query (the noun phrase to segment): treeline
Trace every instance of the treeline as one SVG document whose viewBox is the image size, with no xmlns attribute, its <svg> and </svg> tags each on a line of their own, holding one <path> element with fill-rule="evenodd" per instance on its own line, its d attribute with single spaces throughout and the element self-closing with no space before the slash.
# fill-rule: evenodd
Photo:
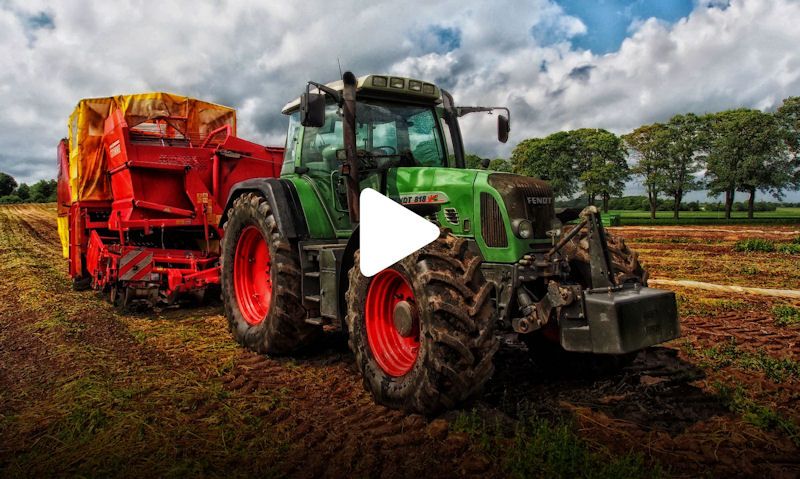
<svg viewBox="0 0 800 479">
<path fill-rule="evenodd" d="M 678 218 L 684 195 L 690 191 L 706 189 L 713 195 L 724 195 L 723 210 L 727 219 L 735 208 L 735 196 L 737 192 L 747 193 L 747 216 L 751 219 L 756 208 L 756 192 L 768 193 L 780 200 L 785 191 L 800 188 L 800 97 L 789 97 L 773 114 L 750 109 L 736 109 L 700 116 L 690 113 L 674 116 L 668 122 L 644 125 L 621 137 L 602 129 L 581 129 L 554 133 L 546 137 L 523 140 L 514 148 L 509 166 L 513 172 L 548 179 L 557 197 L 570 198 L 580 194 L 592 205 L 601 200 L 604 211 L 608 211 L 612 198 L 621 196 L 627 181 L 632 177 L 639 177 L 647 193 L 647 203 L 651 218 L 664 206 L 663 198 L 668 198 L 674 218 Z"/>
<path fill-rule="evenodd" d="M 611 198 L 608 204 L 609 210 L 638 211 L 649 211 L 651 207 L 649 198 L 645 196 L 625 196 Z M 721 202 L 710 202 L 690 201 L 680 203 L 679 210 L 691 212 L 698 211 L 709 211 L 714 212 L 725 211 L 725 204 Z M 780 208 L 795 208 L 800 207 L 800 203 L 780 202 L 770 202 L 758 201 L 753 204 L 754 212 L 773 212 Z M 588 200 L 585 196 L 567 200 L 557 201 L 555 206 L 574 208 L 585 206 Z M 673 211 L 675 206 L 672 199 L 660 199 L 656 211 Z M 739 212 L 748 211 L 748 202 L 733 202 L 732 211 Z"/>
<path fill-rule="evenodd" d="M 19 184 L 11 175 L 0 172 L 0 204 L 21 203 L 36 203 L 55 202 L 57 193 L 57 184 L 56 180 L 41 180 L 29 186 L 24 182 Z"/>
</svg>

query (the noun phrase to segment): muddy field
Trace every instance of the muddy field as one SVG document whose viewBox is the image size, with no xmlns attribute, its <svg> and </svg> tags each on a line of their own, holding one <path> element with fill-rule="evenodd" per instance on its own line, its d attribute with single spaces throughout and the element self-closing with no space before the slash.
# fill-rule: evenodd
<svg viewBox="0 0 800 479">
<path fill-rule="evenodd" d="M 375 405 L 363 390 L 343 338 L 330 334 L 313 350 L 293 358 L 270 358 L 243 351 L 229 338 L 219 304 L 143 315 L 121 315 L 92 292 L 72 292 L 61 257 L 53 207 L 0 205 L 0 477 L 85 476 L 288 476 L 292 477 L 585 476 L 735 476 L 800 477 L 800 300 L 677 287 L 684 337 L 640 353 L 633 365 L 610 377 L 587 377 L 532 362 L 522 346 L 509 342 L 498 355 L 497 372 L 480 399 L 434 419 L 406 415 Z M 800 234 L 797 227 L 617 227 L 640 253 L 653 278 L 703 281 L 717 284 L 800 290 L 800 254 L 735 252 L 734 242 L 749 237 L 792 243 Z"/>
</svg>

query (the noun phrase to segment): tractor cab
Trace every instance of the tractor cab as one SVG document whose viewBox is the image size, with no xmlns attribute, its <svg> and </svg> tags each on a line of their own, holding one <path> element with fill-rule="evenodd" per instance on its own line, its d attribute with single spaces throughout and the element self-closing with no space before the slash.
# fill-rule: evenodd
<svg viewBox="0 0 800 479">
<path fill-rule="evenodd" d="M 352 178 L 352 166 L 348 163 L 346 143 L 349 135 L 353 138 L 358 174 L 358 190 L 369 187 L 406 204 L 413 203 L 407 195 L 415 193 L 421 178 L 430 183 L 432 174 L 445 168 L 464 168 L 464 157 L 457 117 L 474 111 L 492 111 L 493 108 L 456 109 L 449 94 L 433 84 L 413 79 L 393 76 L 370 75 L 355 79 L 355 118 L 352 135 L 345 134 L 346 121 L 342 98 L 346 82 L 342 80 L 324 85 L 309 83 L 320 93 L 307 92 L 284 107 L 282 112 L 290 117 L 282 174 L 285 178 L 300 175 L 312 183 L 337 230 L 347 235 L 353 228 L 352 208 L 348 208 L 347 175 L 342 172 L 349 170 Z M 508 117 L 501 117 L 499 129 L 507 136 Z"/>
</svg>

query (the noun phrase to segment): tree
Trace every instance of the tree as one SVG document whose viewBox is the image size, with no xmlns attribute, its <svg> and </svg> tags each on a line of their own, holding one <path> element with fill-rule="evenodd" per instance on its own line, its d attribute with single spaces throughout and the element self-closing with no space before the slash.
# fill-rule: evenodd
<svg viewBox="0 0 800 479">
<path fill-rule="evenodd" d="M 474 154 L 466 154 L 464 159 L 465 161 L 465 167 L 469 169 L 480 169 L 482 168 L 481 164 L 483 160 L 482 158 Z"/>
<path fill-rule="evenodd" d="M 502 158 L 497 158 L 493 160 L 492 159 L 488 167 L 489 170 L 500 172 L 512 172 L 512 165 L 510 161 Z"/>
<path fill-rule="evenodd" d="M 578 192 L 579 182 L 578 174 L 574 171 L 576 146 L 571 132 L 557 132 L 545 138 L 534 138 L 524 140 L 517 145 L 512 152 L 511 162 L 515 173 L 541 178 L 549 182 L 556 197 L 572 197 Z"/>
<path fill-rule="evenodd" d="M 680 205 L 685 193 L 701 188 L 701 183 L 694 175 L 701 170 L 701 160 L 704 149 L 704 139 L 701 119 L 692 113 L 682 115 L 674 115 L 666 125 L 667 130 L 665 155 L 666 165 L 664 172 L 663 191 L 673 198 L 673 218 L 679 218 Z"/>
<path fill-rule="evenodd" d="M 587 195 L 590 204 L 594 204 L 598 196 L 602 197 L 606 210 L 609 197 L 621 194 L 626 180 L 629 174 L 626 164 L 621 140 L 613 134 L 605 130 L 595 129 L 582 129 L 572 131 L 558 132 L 543 138 L 528 139 L 521 142 L 514 148 L 511 160 L 514 172 L 548 180 L 556 197 L 572 197 L 581 190 Z"/>
<path fill-rule="evenodd" d="M 800 187 L 800 97 L 790 97 L 785 99 L 775 114 L 782 130 L 784 140 L 790 154 L 791 186 L 795 188 Z"/>
<path fill-rule="evenodd" d="M 497 158 L 490 161 L 486 169 L 501 172 L 512 172 L 512 165 L 508 160 L 501 158 Z M 483 169 L 483 163 L 485 160 L 479 156 L 474 154 L 465 154 L 465 167 L 469 169 Z"/>
<path fill-rule="evenodd" d="M 0 196 L 7 196 L 11 194 L 17 186 L 17 182 L 11 175 L 1 172 L 0 173 Z"/>
<path fill-rule="evenodd" d="M 663 124 L 658 123 L 642 126 L 622 137 L 626 145 L 634 154 L 637 160 L 635 164 L 631 169 L 631 174 L 643 177 L 643 184 L 646 188 L 649 210 L 651 219 L 655 219 L 659 203 L 658 194 L 664 186 L 666 171 L 668 164 L 667 150 L 669 143 L 669 128 Z"/>
<path fill-rule="evenodd" d="M 749 140 L 741 162 L 740 175 L 737 190 L 749 193 L 747 210 L 748 218 L 752 219 L 754 215 L 755 194 L 757 190 L 771 194 L 779 200 L 783 198 L 783 190 L 792 183 L 792 164 L 778 119 L 772 114 L 756 111 L 748 115 L 744 130 L 740 131 L 740 136 L 744 136 Z"/>
<path fill-rule="evenodd" d="M 30 200 L 33 202 L 49 202 L 56 201 L 57 183 L 55 180 L 41 180 L 30 186 Z"/>
<path fill-rule="evenodd" d="M 583 191 L 588 196 L 590 205 L 594 205 L 597 195 L 602 198 L 604 212 L 608 212 L 609 200 L 611 196 L 619 196 L 623 193 L 625 182 L 630 176 L 622 140 L 612 133 L 602 129 L 580 129 L 571 132 L 576 142 L 577 171 L 579 171 Z"/>
<path fill-rule="evenodd" d="M 23 201 L 26 201 L 30 199 L 30 186 L 25 183 L 21 183 L 13 193 Z"/>
<path fill-rule="evenodd" d="M 787 150 L 783 131 L 777 117 L 757 110 L 739 109 L 725 111 L 707 116 L 709 141 L 707 175 L 711 180 L 709 184 L 712 193 L 725 193 L 725 217 L 730 218 L 736 190 L 749 193 L 748 206 L 748 218 L 753 217 L 756 190 L 769 192 L 779 198 L 782 196 L 782 190 L 792 182 L 792 163 Z"/>
</svg>

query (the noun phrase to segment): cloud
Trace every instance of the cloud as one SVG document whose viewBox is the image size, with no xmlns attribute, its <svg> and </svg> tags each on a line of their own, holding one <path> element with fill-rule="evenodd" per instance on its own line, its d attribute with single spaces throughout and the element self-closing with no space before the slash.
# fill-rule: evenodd
<svg viewBox="0 0 800 479">
<path fill-rule="evenodd" d="M 452 92 L 461 104 L 506 105 L 512 108 L 512 136 L 507 145 L 499 145 L 494 138 L 494 116 L 466 117 L 462 126 L 469 149 L 488 156 L 508 155 L 512 146 L 522 139 L 567 128 L 598 127 L 622 133 L 646 122 L 664 120 L 675 113 L 690 111 L 700 113 L 741 106 L 772 109 L 786 96 L 800 94 L 800 4 L 788 0 L 762 1 L 698 2 L 690 15 L 672 24 L 646 18 L 637 23 L 616 52 L 599 55 L 571 44 L 586 32 L 586 25 L 549 0 L 504 0 L 488 3 L 449 0 L 435 3 L 412 0 L 403 3 L 346 1 L 264 2 L 255 0 L 195 2 L 173 1 L 151 6 L 138 2 L 12 0 L 0 4 L 0 40 L 5 54 L 0 59 L 0 168 L 27 182 L 55 175 L 55 145 L 66 133 L 66 119 L 79 98 L 161 89 L 238 107 L 240 135 L 254 141 L 282 145 L 286 120 L 279 112 L 284 103 L 300 94 L 306 80 L 329 81 L 338 77 L 338 62 L 358 74 L 385 71 L 433 80 Z"/>
</svg>

